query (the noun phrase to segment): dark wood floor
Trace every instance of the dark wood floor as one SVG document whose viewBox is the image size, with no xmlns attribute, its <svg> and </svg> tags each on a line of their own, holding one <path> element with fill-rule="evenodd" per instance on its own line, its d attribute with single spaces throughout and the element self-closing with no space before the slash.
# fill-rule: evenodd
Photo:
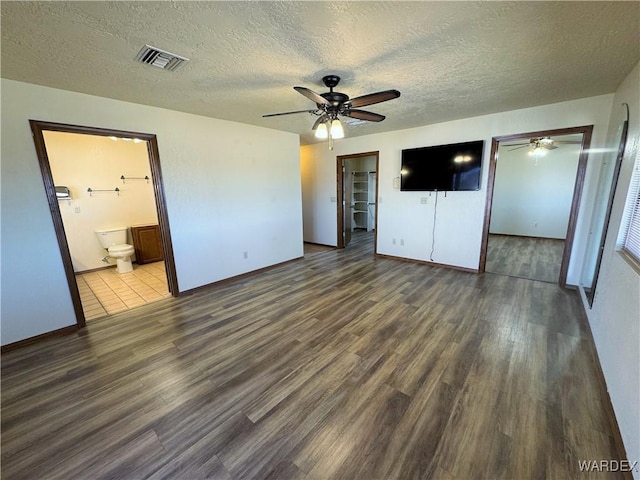
<svg viewBox="0 0 640 480">
<path fill-rule="evenodd" d="M 82 334 L 61 338 L 5 354 L 2 358 L 2 479 L 58 479 L 137 478 L 171 479 L 229 478 L 374 479 L 419 478 L 466 479 L 584 478 L 577 463 L 581 460 L 617 459 L 593 358 L 592 344 L 585 331 L 578 295 L 547 283 L 490 274 L 479 275 L 387 259 L 373 259 L 370 234 L 344 251 L 329 249 L 257 275 L 94 321 Z"/>
<path fill-rule="evenodd" d="M 487 272 L 554 283 L 558 283 L 565 240 L 531 237 L 524 237 L 504 235 L 496 235 L 490 234 L 488 239 L 486 269 Z"/>
</svg>

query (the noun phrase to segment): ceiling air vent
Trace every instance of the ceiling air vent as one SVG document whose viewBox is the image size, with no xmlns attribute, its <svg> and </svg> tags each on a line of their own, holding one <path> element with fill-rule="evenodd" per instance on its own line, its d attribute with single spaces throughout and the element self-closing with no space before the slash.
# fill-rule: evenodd
<svg viewBox="0 0 640 480">
<path fill-rule="evenodd" d="M 189 59 L 146 44 L 140 51 L 135 58 L 139 62 L 155 66 L 164 69 L 172 71 L 176 70 L 181 65 L 189 60 Z"/>
</svg>

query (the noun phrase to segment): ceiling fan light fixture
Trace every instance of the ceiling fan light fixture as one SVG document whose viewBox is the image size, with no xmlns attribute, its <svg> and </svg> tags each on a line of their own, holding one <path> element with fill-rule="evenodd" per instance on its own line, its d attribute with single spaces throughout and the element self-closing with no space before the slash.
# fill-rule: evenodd
<svg viewBox="0 0 640 480">
<path fill-rule="evenodd" d="M 533 147 L 529 150 L 528 154 L 532 156 L 542 156 L 546 155 L 547 151 L 546 149 L 539 145 L 535 145 L 537 146 L 531 146 Z"/>
<path fill-rule="evenodd" d="M 339 119 L 338 120 L 337 118 L 332 121 L 331 125 L 330 134 L 331 132 L 331 137 L 335 139 L 341 139 L 345 136 L 343 127 Z"/>
<path fill-rule="evenodd" d="M 327 124 L 325 123 L 320 123 L 317 128 L 315 133 L 315 137 L 321 139 L 327 139 L 328 137 L 328 133 Z"/>
<path fill-rule="evenodd" d="M 333 140 L 345 138 L 344 127 L 338 116 L 349 117 L 345 120 L 349 125 L 349 121 L 360 123 L 367 122 L 379 122 L 385 119 L 384 115 L 379 114 L 360 109 L 360 107 L 376 104 L 400 97 L 400 92 L 396 90 L 386 90 L 351 98 L 345 94 L 334 90 L 340 81 L 340 77 L 336 75 L 326 75 L 321 79 L 330 92 L 319 94 L 305 87 L 295 85 L 293 89 L 315 103 L 315 109 L 284 112 L 262 115 L 268 117 L 301 113 L 310 113 L 319 117 L 314 123 L 312 128 L 316 139 L 328 139 L 329 149 L 333 149 Z"/>
</svg>

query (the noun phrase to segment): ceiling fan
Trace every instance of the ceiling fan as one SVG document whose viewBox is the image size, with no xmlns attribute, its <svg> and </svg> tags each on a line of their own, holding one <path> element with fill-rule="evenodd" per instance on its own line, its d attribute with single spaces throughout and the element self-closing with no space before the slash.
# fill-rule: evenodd
<svg viewBox="0 0 640 480">
<path fill-rule="evenodd" d="M 344 138 L 344 131 L 338 117 L 343 116 L 371 122 L 379 122 L 384 120 L 385 116 L 357 108 L 394 99 L 400 97 L 400 92 L 392 89 L 369 94 L 350 99 L 348 95 L 333 90 L 340 83 L 340 77 L 336 75 L 327 75 L 321 79 L 330 92 L 319 94 L 305 87 L 295 86 L 295 90 L 309 99 L 316 103 L 316 108 L 312 109 L 262 115 L 268 117 L 301 113 L 309 113 L 318 116 L 312 128 L 316 133 L 316 137 L 321 138 Z"/>
<path fill-rule="evenodd" d="M 516 147 L 508 150 L 508 151 L 512 151 L 527 147 L 530 149 L 530 153 L 538 153 L 547 151 L 557 149 L 559 144 L 581 144 L 581 141 L 562 141 L 554 140 L 549 137 L 540 137 L 538 138 L 531 138 L 528 142 L 524 143 L 518 143 L 507 145 L 506 146 Z"/>
</svg>

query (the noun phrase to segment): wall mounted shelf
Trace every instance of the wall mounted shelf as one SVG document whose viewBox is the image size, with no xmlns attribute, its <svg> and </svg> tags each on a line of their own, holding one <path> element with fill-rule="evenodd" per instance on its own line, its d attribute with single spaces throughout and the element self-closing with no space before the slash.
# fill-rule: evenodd
<svg viewBox="0 0 640 480">
<path fill-rule="evenodd" d="M 127 177 L 124 175 L 123 174 L 120 178 L 124 184 L 126 180 L 145 180 L 148 184 L 150 180 L 150 178 L 149 176 L 139 177 Z"/>
<path fill-rule="evenodd" d="M 114 192 L 119 196 L 120 189 L 117 187 L 114 189 L 93 189 L 89 187 L 87 190 L 87 192 L 91 195 L 89 196 L 93 196 L 93 193 L 98 192 Z"/>
</svg>

